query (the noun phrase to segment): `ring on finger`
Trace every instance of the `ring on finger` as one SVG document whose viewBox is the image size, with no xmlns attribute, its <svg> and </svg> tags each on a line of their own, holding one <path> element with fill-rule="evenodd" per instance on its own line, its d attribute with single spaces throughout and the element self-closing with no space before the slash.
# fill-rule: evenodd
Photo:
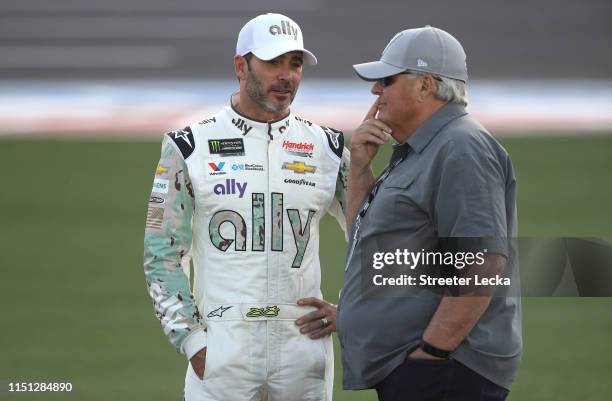
<svg viewBox="0 0 612 401">
<path fill-rule="evenodd" d="M 329 322 L 324 316 L 321 320 L 322 327 L 326 327 L 328 326 L 330 322 Z"/>
</svg>

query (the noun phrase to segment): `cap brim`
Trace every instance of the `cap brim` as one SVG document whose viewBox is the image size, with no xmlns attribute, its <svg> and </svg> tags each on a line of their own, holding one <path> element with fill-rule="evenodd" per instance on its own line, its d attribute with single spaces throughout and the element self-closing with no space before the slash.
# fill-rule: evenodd
<svg viewBox="0 0 612 401">
<path fill-rule="evenodd" d="M 281 46 L 277 47 L 269 47 L 261 49 L 253 50 L 252 53 L 256 55 L 259 59 L 264 60 L 270 60 L 275 58 L 283 54 L 293 51 L 300 51 L 303 53 L 304 59 L 308 64 L 313 65 L 317 65 L 317 59 L 313 53 L 305 49 L 298 46 L 297 47 L 289 46 Z"/>
<path fill-rule="evenodd" d="M 356 74 L 362 79 L 369 81 L 373 81 L 382 78 L 394 75 L 399 73 L 405 71 L 405 68 L 397 67 L 386 63 L 382 61 L 376 61 L 372 62 L 364 63 L 353 65 L 353 68 Z"/>
</svg>

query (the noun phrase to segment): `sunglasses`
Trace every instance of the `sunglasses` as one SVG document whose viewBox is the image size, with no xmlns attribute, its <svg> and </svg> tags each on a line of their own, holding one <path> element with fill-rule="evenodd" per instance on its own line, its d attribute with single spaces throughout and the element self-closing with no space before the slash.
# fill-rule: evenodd
<svg viewBox="0 0 612 401">
<path fill-rule="evenodd" d="M 413 74 L 413 72 L 409 71 L 404 71 L 397 74 L 381 78 L 375 81 L 382 87 L 385 88 L 391 85 L 395 82 L 395 78 L 400 75 L 405 74 Z M 431 75 L 433 79 L 438 80 L 436 81 L 442 82 L 441 78 L 434 75 Z"/>
</svg>

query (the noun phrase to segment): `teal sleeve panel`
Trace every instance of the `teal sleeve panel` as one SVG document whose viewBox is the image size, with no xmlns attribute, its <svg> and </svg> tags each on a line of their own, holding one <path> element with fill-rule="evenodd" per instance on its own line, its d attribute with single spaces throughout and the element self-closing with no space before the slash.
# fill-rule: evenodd
<svg viewBox="0 0 612 401">
<path fill-rule="evenodd" d="M 176 349 L 181 352 L 181 345 L 189 334 L 205 328 L 190 288 L 188 273 L 189 261 L 188 257 L 192 242 L 192 219 L 194 212 L 194 195 L 186 164 L 181 155 L 168 137 L 164 136 L 160 160 L 156 172 L 148 206 L 144 243 L 144 271 L 149 294 L 153 301 L 156 316 L 160 321 L 165 334 Z"/>
</svg>

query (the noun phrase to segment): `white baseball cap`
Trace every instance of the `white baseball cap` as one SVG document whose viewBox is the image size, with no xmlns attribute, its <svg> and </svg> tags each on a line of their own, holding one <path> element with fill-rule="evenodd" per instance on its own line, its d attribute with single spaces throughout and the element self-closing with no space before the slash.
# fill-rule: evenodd
<svg viewBox="0 0 612 401">
<path fill-rule="evenodd" d="M 242 56 L 250 52 L 254 54 L 261 60 L 270 60 L 285 53 L 293 51 L 303 51 L 304 59 L 312 65 L 317 64 L 317 59 L 313 53 L 304 48 L 302 32 L 298 24 L 288 17 L 281 14 L 269 13 L 257 16 L 246 23 L 240 31 L 237 42 L 236 49 L 236 54 Z"/>
</svg>

